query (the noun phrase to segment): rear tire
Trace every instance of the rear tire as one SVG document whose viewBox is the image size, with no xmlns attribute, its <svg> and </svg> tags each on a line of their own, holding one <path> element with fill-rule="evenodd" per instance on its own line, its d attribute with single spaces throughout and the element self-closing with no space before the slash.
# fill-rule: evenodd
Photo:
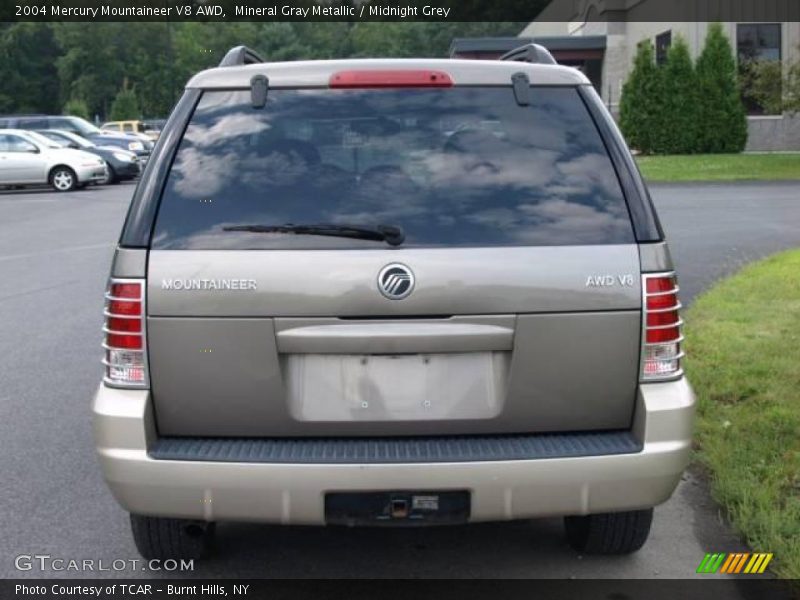
<svg viewBox="0 0 800 600">
<path fill-rule="evenodd" d="M 214 523 L 179 519 L 152 517 L 130 514 L 132 534 L 138 551 L 146 559 L 199 559 L 209 555 L 211 550 L 214 534 Z"/>
<path fill-rule="evenodd" d="M 50 185 L 58 192 L 67 192 L 76 189 L 78 185 L 78 179 L 74 171 L 68 167 L 64 166 L 56 166 L 51 172 L 49 178 Z"/>
<path fill-rule="evenodd" d="M 632 553 L 640 549 L 646 541 L 650 531 L 653 515 L 653 508 L 643 510 L 565 517 L 565 529 L 568 542 L 573 549 L 581 553 L 592 554 L 619 555 Z"/>
</svg>

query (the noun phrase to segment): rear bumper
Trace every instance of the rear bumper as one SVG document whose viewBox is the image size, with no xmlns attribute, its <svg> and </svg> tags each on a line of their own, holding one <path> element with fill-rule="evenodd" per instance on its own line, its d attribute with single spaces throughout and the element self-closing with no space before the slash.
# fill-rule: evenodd
<svg viewBox="0 0 800 600">
<path fill-rule="evenodd" d="M 695 400 L 687 380 L 683 379 L 674 382 L 640 385 L 632 433 L 641 443 L 641 450 L 636 453 L 516 460 L 409 463 L 354 463 L 340 464 L 268 462 L 234 462 L 191 460 L 156 460 L 147 453 L 157 440 L 150 396 L 147 391 L 113 389 L 101 385 L 93 402 L 95 439 L 104 476 L 114 496 L 125 509 L 133 513 L 207 520 L 240 520 L 295 524 L 324 524 L 324 494 L 336 491 L 416 490 L 470 490 L 472 499 L 471 522 L 490 521 L 557 515 L 574 515 L 651 507 L 669 499 L 689 459 Z"/>
</svg>

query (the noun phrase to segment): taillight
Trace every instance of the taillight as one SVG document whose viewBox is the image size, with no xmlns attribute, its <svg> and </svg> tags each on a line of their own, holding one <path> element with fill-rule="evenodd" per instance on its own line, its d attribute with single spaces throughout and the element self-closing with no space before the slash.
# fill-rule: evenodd
<svg viewBox="0 0 800 600">
<path fill-rule="evenodd" d="M 444 71 L 426 70 L 350 70 L 335 72 L 329 79 L 329 87 L 334 88 L 391 88 L 414 87 L 453 87 L 453 81 L 450 75 Z"/>
<path fill-rule="evenodd" d="M 682 343 L 682 323 L 679 312 L 681 307 L 678 297 L 678 288 L 674 274 L 647 274 L 643 276 L 642 284 L 643 290 L 643 323 L 641 380 L 648 381 L 671 378 L 681 373 Z"/>
<path fill-rule="evenodd" d="M 131 280 L 111 279 L 105 297 L 104 343 L 105 355 L 103 362 L 105 366 L 105 379 L 106 383 L 123 387 L 146 387 L 148 383 L 144 321 L 145 313 L 144 280 Z"/>
</svg>

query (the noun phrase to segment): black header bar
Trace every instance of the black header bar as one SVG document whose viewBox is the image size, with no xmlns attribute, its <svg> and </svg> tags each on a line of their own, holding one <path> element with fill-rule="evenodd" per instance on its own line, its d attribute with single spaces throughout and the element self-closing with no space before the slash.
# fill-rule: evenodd
<svg viewBox="0 0 800 600">
<path fill-rule="evenodd" d="M 597 0 L 269 0 L 121 0 L 6 0 L 0 4 L 0 21 L 60 22 L 72 21 L 364 21 L 464 22 L 469 21 L 560 21 L 577 24 L 593 21 L 619 22 L 632 21 L 711 21 L 766 22 L 800 21 L 800 2 L 796 0 L 645 0 L 638 2 L 608 2 Z"/>
</svg>

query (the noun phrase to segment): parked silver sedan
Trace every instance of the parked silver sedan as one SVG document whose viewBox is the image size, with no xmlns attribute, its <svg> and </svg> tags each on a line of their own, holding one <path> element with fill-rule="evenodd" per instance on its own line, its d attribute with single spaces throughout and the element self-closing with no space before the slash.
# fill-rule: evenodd
<svg viewBox="0 0 800 600">
<path fill-rule="evenodd" d="M 105 162 L 95 155 L 79 150 L 64 147 L 34 132 L 14 129 L 0 129 L 0 186 L 51 185 L 56 191 L 64 192 L 83 187 L 89 183 L 105 181 L 107 175 Z"/>
</svg>

